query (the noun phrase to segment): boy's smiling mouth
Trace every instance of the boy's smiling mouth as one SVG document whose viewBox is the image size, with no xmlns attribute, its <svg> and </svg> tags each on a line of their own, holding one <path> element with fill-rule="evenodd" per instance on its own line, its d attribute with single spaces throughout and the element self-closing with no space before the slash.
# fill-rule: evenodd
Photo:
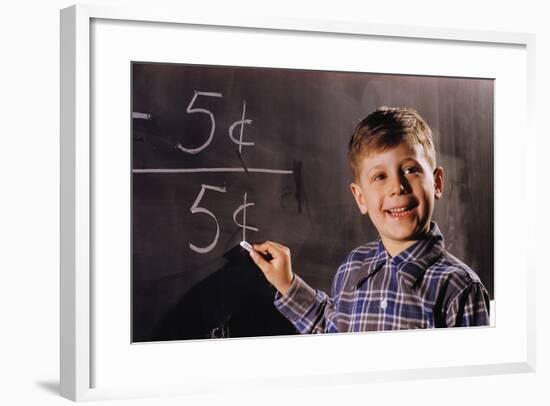
<svg viewBox="0 0 550 406">
<path fill-rule="evenodd" d="M 414 205 L 403 205 L 405 206 L 401 206 L 395 207 L 384 211 L 387 213 L 393 218 L 399 218 L 404 217 L 410 215 L 416 206 Z"/>
</svg>

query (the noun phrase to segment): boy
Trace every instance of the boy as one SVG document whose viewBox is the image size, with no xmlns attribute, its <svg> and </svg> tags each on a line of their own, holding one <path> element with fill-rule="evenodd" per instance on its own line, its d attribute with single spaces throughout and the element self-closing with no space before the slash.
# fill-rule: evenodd
<svg viewBox="0 0 550 406">
<path fill-rule="evenodd" d="M 292 271 L 290 252 L 288 248 L 270 241 L 254 245 L 250 255 L 276 290 L 275 305 L 295 326 L 302 333 L 339 332 L 484 325 L 489 325 L 489 296 L 477 275 L 466 265 L 445 250 L 443 237 L 436 223 L 431 221 L 435 200 L 442 197 L 444 170 L 437 166 L 434 147 L 430 128 L 415 110 L 408 108 L 393 108 L 381 107 L 366 117 L 356 128 L 349 143 L 348 158 L 353 174 L 351 191 L 362 215 L 368 214 L 380 236 L 379 240 L 361 246 L 353 250 L 339 267 L 334 279 L 330 298 L 323 292 L 314 290 Z M 256 252 L 270 253 L 273 258 L 269 263 Z"/>
</svg>

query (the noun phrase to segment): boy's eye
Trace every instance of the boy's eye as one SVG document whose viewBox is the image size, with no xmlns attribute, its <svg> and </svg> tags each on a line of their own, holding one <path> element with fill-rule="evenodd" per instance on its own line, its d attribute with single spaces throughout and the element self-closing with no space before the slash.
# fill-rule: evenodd
<svg viewBox="0 0 550 406">
<path fill-rule="evenodd" d="M 404 174 L 411 174 L 420 172 L 420 169 L 418 167 L 414 166 L 410 167 L 408 167 L 404 169 Z"/>
<path fill-rule="evenodd" d="M 373 181 L 377 181 L 382 180 L 386 177 L 385 176 L 383 173 L 377 173 L 379 174 L 375 174 L 372 179 Z"/>
</svg>

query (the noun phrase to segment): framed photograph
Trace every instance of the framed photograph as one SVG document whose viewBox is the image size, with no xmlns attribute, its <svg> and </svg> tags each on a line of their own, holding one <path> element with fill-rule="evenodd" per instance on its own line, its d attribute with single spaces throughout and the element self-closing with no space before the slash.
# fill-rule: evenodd
<svg viewBox="0 0 550 406">
<path fill-rule="evenodd" d="M 230 387 L 248 388 L 282 384 L 300 385 L 534 371 L 534 260 L 527 255 L 535 212 L 517 218 L 509 215 L 514 206 L 534 207 L 533 194 L 521 193 L 510 198 L 506 185 L 512 182 L 528 189 L 535 141 L 532 125 L 534 76 L 532 35 L 323 21 L 260 19 L 234 21 L 139 9 L 128 10 L 78 5 L 61 11 L 61 395 L 74 400 L 204 392 Z M 443 234 L 446 249 L 469 266 L 484 285 L 490 301 L 490 325 L 485 327 L 437 328 L 422 323 L 397 330 L 328 334 L 301 334 L 274 306 L 276 291 L 252 261 L 240 242 L 278 241 L 291 249 L 293 271 L 312 288 L 329 294 L 336 271 L 351 249 L 378 238 L 377 230 L 360 211 L 349 188 L 353 178 L 346 158 L 350 135 L 365 116 L 382 106 L 413 108 L 430 126 L 438 164 L 445 170 L 444 193 L 435 204 L 433 219 Z M 290 365 L 280 360 L 300 360 Z"/>
</svg>

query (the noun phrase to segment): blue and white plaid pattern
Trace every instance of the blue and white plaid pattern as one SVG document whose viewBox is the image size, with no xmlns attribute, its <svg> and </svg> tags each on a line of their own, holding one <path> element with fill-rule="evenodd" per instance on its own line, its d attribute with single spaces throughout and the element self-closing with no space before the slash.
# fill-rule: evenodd
<svg viewBox="0 0 550 406">
<path fill-rule="evenodd" d="M 297 274 L 286 296 L 276 294 L 275 305 L 294 325 L 300 333 L 348 332 L 421 328 L 489 325 L 489 295 L 476 273 L 444 249 L 444 239 L 436 223 L 432 222 L 427 236 L 393 258 L 386 251 L 380 239 L 354 249 L 338 269 L 333 284 L 330 299 L 325 293 L 311 288 Z"/>
</svg>

